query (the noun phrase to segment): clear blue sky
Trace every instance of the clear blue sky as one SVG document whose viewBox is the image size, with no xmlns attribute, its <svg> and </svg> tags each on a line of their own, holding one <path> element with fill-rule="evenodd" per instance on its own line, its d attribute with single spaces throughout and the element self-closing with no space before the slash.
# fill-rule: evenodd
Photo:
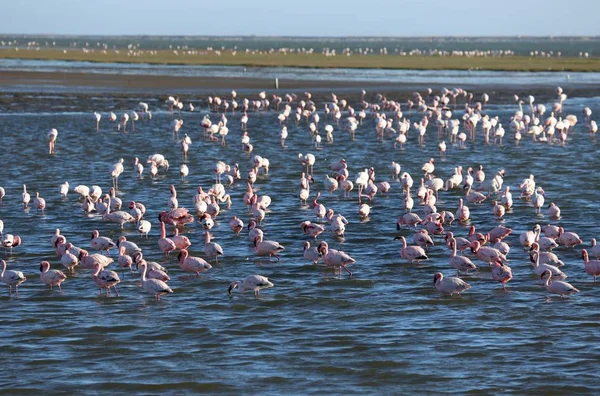
<svg viewBox="0 0 600 396">
<path fill-rule="evenodd" d="M 444 36 L 569 35 L 600 35 L 600 0 L 465 0 L 461 1 L 437 0 L 302 0 L 296 1 L 274 0 L 97 0 L 0 0 L 0 33 L 106 35 L 261 35 L 284 36 Z"/>
</svg>

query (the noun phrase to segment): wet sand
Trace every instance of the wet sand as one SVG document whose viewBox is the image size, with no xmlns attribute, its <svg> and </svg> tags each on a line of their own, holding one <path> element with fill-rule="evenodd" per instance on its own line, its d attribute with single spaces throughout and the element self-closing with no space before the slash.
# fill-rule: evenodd
<svg viewBox="0 0 600 396">
<path fill-rule="evenodd" d="M 5 89 L 20 86 L 42 86 L 47 85 L 69 87 L 103 88 L 108 90 L 127 91 L 168 90 L 175 91 L 180 90 L 204 92 L 215 91 L 224 91 L 233 89 L 248 90 L 270 90 L 275 89 L 275 81 L 271 79 L 243 78 L 196 77 L 141 75 L 134 76 L 130 75 L 110 74 L 39 72 L 21 71 L 3 71 L 0 75 L 0 87 Z M 289 80 L 279 79 L 279 90 L 287 90 L 318 88 L 337 88 L 368 87 L 382 86 L 383 83 L 333 81 Z"/>
<path fill-rule="evenodd" d="M 104 108 L 108 105 L 117 108 L 131 107 L 141 99 L 155 98 L 162 101 L 168 95 L 174 95 L 185 101 L 201 102 L 209 95 L 222 95 L 227 98 L 233 89 L 245 97 L 256 98 L 261 90 L 282 95 L 295 92 L 301 98 L 306 91 L 313 93 L 313 100 L 318 103 L 331 100 L 331 92 L 340 94 L 351 103 L 360 102 L 362 88 L 368 92 L 364 99 L 370 102 L 381 100 L 377 93 L 391 100 L 403 102 L 412 98 L 415 91 L 423 92 L 426 88 L 432 88 L 437 95 L 443 87 L 454 88 L 453 84 L 409 83 L 405 84 L 362 81 L 288 80 L 279 79 L 279 89 L 275 90 L 275 83 L 273 79 L 164 76 L 81 73 L 66 72 L 4 71 L 0 73 L 0 89 L 4 94 L 0 96 L 0 112 L 31 111 L 44 111 L 48 105 L 45 98 L 49 94 L 61 99 L 65 111 L 85 111 L 91 108 Z M 510 103 L 515 93 L 522 98 L 528 95 L 534 95 L 537 101 L 556 101 L 555 86 L 493 86 L 476 84 L 468 85 L 462 84 L 461 88 L 474 93 L 474 101 L 478 100 L 484 91 L 491 95 L 496 103 Z M 569 96 L 589 97 L 596 96 L 600 87 L 593 84 L 570 85 L 566 88 Z M 459 103 L 465 103 L 463 98 Z"/>
</svg>

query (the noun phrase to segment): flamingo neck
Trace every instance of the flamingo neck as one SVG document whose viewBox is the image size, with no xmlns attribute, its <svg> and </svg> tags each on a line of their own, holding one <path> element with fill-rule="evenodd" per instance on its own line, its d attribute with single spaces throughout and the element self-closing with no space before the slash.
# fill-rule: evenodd
<svg viewBox="0 0 600 396">
<path fill-rule="evenodd" d="M 146 282 L 147 264 L 143 264 L 143 269 L 141 279 L 142 282 Z"/>
</svg>

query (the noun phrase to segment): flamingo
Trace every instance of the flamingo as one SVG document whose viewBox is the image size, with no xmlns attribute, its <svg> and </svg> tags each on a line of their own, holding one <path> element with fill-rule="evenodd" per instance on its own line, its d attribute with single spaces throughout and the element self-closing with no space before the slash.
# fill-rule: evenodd
<svg viewBox="0 0 600 396">
<path fill-rule="evenodd" d="M 207 230 L 205 233 L 205 241 L 204 252 L 209 259 L 210 259 L 214 258 L 216 263 L 218 264 L 218 257 L 224 255 L 222 247 L 218 244 L 214 242 L 211 242 L 211 238 L 210 234 Z"/>
<path fill-rule="evenodd" d="M 41 261 L 40 266 L 40 274 L 41 272 L 40 278 L 43 283 L 50 287 L 51 291 L 54 286 L 57 286 L 60 291 L 62 291 L 61 284 L 68 278 L 62 271 L 56 270 L 51 270 L 49 261 Z"/>
<path fill-rule="evenodd" d="M 111 209 L 111 200 L 110 196 L 106 196 L 107 204 L 106 213 L 102 216 L 106 220 L 119 224 L 121 229 L 123 229 L 125 223 L 130 222 L 134 222 L 135 218 L 129 213 L 121 210 L 119 210 L 112 212 Z"/>
<path fill-rule="evenodd" d="M 540 277 L 544 280 L 544 285 L 548 291 L 555 294 L 559 294 L 563 298 L 568 296 L 579 292 L 579 290 L 574 287 L 570 284 L 566 282 L 562 281 L 551 281 L 552 275 L 551 271 L 547 270 L 548 271 L 544 271 Z"/>
<path fill-rule="evenodd" d="M 23 184 L 22 203 L 24 208 L 27 208 L 31 198 L 29 192 L 28 194 L 26 186 L 27 185 Z"/>
<path fill-rule="evenodd" d="M 322 233 L 323 233 L 325 229 L 323 226 L 313 223 L 309 221 L 303 221 L 300 225 L 301 228 L 305 234 L 311 236 L 315 239 Z"/>
<path fill-rule="evenodd" d="M 259 297 L 261 289 L 269 288 L 275 285 L 267 279 L 269 278 L 259 275 L 248 275 L 243 280 L 232 282 L 229 286 L 228 292 L 230 296 L 235 288 L 239 288 L 239 292 L 243 293 L 248 290 L 253 290 L 255 297 Z"/>
<path fill-rule="evenodd" d="M 393 238 L 402 242 L 403 246 L 400 253 L 401 258 L 410 260 L 412 262 L 416 261 L 417 263 L 421 260 L 427 260 L 428 258 L 423 248 L 419 246 L 408 246 L 405 237 L 401 236 Z"/>
<path fill-rule="evenodd" d="M 239 236 L 240 232 L 241 232 L 244 226 L 244 225 L 243 221 L 236 216 L 233 216 L 229 223 L 229 225 L 233 232 L 235 233 L 236 237 Z"/>
<path fill-rule="evenodd" d="M 134 164 L 134 171 L 137 177 L 140 178 L 141 178 L 144 170 L 144 166 L 140 162 L 138 157 L 135 157 Z"/>
<path fill-rule="evenodd" d="M 39 192 L 36 192 L 36 196 L 33 201 L 33 204 L 36 209 L 41 210 L 42 214 L 44 213 L 44 210 L 46 206 L 46 202 L 44 198 L 40 197 Z"/>
<path fill-rule="evenodd" d="M 313 168 L 316 161 L 316 159 L 314 155 L 313 154 L 309 154 L 303 155 L 299 152 L 298 157 L 303 165 L 306 166 L 306 174 L 308 175 L 312 175 L 313 173 Z"/>
<path fill-rule="evenodd" d="M 452 254 L 449 261 L 450 265 L 457 270 L 457 276 L 460 275 L 460 272 L 466 273 L 470 270 L 474 270 L 478 267 L 468 258 L 463 256 L 457 256 L 456 254 L 457 250 L 457 246 L 455 238 L 451 238 L 447 241 L 449 245 L 452 250 Z"/>
<path fill-rule="evenodd" d="M 96 121 L 96 130 L 98 133 L 99 129 L 99 125 L 101 118 L 101 114 L 97 112 L 94 112 L 94 116 Z"/>
<path fill-rule="evenodd" d="M 548 217 L 552 218 L 553 219 L 558 219 L 560 218 L 560 214 L 561 212 L 559 207 L 553 202 L 551 202 L 548 207 L 547 212 Z"/>
<path fill-rule="evenodd" d="M 459 204 L 455 217 L 459 222 L 464 223 L 468 222 L 469 220 L 470 214 L 470 210 L 467 206 L 463 204 L 463 199 L 459 199 Z"/>
<path fill-rule="evenodd" d="M 188 250 L 182 249 L 178 256 L 179 265 L 182 270 L 186 272 L 191 272 L 195 273 L 199 278 L 200 273 L 211 269 L 213 267 L 203 259 L 198 257 L 189 256 Z"/>
<path fill-rule="evenodd" d="M 59 194 L 62 198 L 66 198 L 68 194 L 69 190 L 69 182 L 67 181 L 59 186 Z"/>
<path fill-rule="evenodd" d="M 494 248 L 485 246 L 482 247 L 480 241 L 473 241 L 471 244 L 471 250 L 473 254 L 475 254 L 478 259 L 491 265 L 491 263 L 499 259 L 503 262 L 508 261 L 505 255 L 498 250 Z"/>
<path fill-rule="evenodd" d="M 188 237 L 187 237 L 183 235 L 179 235 L 179 231 L 176 227 L 173 231 L 174 231 L 174 235 L 169 238 L 175 244 L 176 248 L 180 250 L 189 248 L 191 246 L 191 242 Z"/>
<path fill-rule="evenodd" d="M 168 257 L 169 253 L 177 248 L 175 244 L 171 239 L 166 237 L 166 228 L 165 224 L 162 220 L 161 223 L 161 236 L 158 242 L 159 249 L 165 254 L 165 257 Z"/>
<path fill-rule="evenodd" d="M 55 149 L 58 132 L 55 128 L 52 128 L 49 132 L 47 136 L 48 140 L 49 152 L 49 154 L 54 154 L 56 153 L 56 149 Z"/>
<path fill-rule="evenodd" d="M 326 209 L 324 205 L 319 203 L 318 202 L 319 197 L 321 196 L 321 192 L 318 192 L 313 201 L 313 211 L 316 217 L 320 219 L 322 221 L 326 214 Z"/>
<path fill-rule="evenodd" d="M 94 275 L 93 273 L 92 278 L 100 290 L 100 296 L 102 293 L 102 289 L 106 289 L 106 295 L 109 296 L 110 294 L 110 288 L 113 287 L 118 298 L 119 294 L 116 285 L 120 282 L 120 278 L 116 272 L 108 270 L 104 270 L 102 264 L 96 264 Z"/>
<path fill-rule="evenodd" d="M 492 279 L 497 281 L 501 283 L 504 291 L 506 291 L 505 285 L 512 279 L 512 272 L 511 268 L 501 262 L 499 259 L 495 261 L 491 271 Z"/>
<path fill-rule="evenodd" d="M 91 244 L 92 249 L 101 251 L 102 252 L 106 251 L 108 255 L 110 250 L 116 246 L 116 244 L 110 238 L 101 236 L 100 235 L 98 230 L 93 230 L 90 244 Z"/>
<path fill-rule="evenodd" d="M 143 270 L 142 274 L 141 283 L 143 289 L 148 293 L 153 294 L 156 300 L 160 300 L 160 296 L 163 295 L 173 293 L 173 290 L 163 281 L 156 279 L 148 279 L 146 276 L 148 263 L 142 261 L 139 265 Z"/>
<path fill-rule="evenodd" d="M 113 184 L 113 188 L 118 189 L 118 177 L 123 173 L 124 169 L 123 165 L 124 159 L 120 158 L 118 162 L 113 165 L 111 171 L 111 175 Z"/>
<path fill-rule="evenodd" d="M 3 268 L 0 274 L 0 281 L 4 283 L 9 286 L 9 297 L 12 293 L 12 288 L 14 285 L 15 293 L 18 297 L 18 286 L 27 280 L 24 274 L 20 271 L 6 270 L 7 265 L 4 260 L 0 260 Z"/>
<path fill-rule="evenodd" d="M 305 243 L 304 241 L 303 254 L 303 258 L 311 262 L 315 265 L 323 258 L 322 254 L 319 251 L 317 247 L 312 247 L 310 246 L 310 242 L 306 241 Z"/>
<path fill-rule="evenodd" d="M 594 282 L 596 281 L 596 277 L 600 275 L 600 260 L 590 260 L 588 254 L 588 252 L 584 249 L 583 248 L 581 252 L 582 254 L 582 258 L 584 262 L 585 268 L 586 273 L 593 276 L 594 278 Z"/>
<path fill-rule="evenodd" d="M 559 227 L 559 230 L 558 243 L 563 245 L 567 247 L 573 247 L 579 244 L 583 243 L 583 242 L 576 233 L 572 232 L 565 232 L 563 227 Z"/>
<path fill-rule="evenodd" d="M 280 256 L 276 253 L 279 253 L 285 249 L 282 245 L 275 241 L 269 240 L 263 240 L 263 236 L 264 235 L 260 234 L 255 237 L 254 241 L 255 251 L 258 256 L 270 256 L 275 257 L 280 262 Z"/>
<path fill-rule="evenodd" d="M 123 272 L 125 268 L 129 268 L 131 273 L 133 273 L 132 264 L 133 266 L 133 260 L 132 255 L 127 254 L 126 251 L 125 246 L 121 246 L 120 248 L 119 246 L 119 256 L 117 260 L 119 267 L 123 269 Z M 137 253 L 138 252 L 134 252 L 133 254 Z"/>
<path fill-rule="evenodd" d="M 563 279 L 568 276 L 558 268 L 556 266 L 552 265 L 547 262 L 540 262 L 540 248 L 538 244 L 534 243 L 531 248 L 530 253 L 530 258 L 536 275 L 541 275 L 547 270 L 551 271 L 553 277 L 557 277 Z"/>
<path fill-rule="evenodd" d="M 329 249 L 327 242 L 323 241 L 319 245 L 317 249 L 320 254 L 322 255 L 324 263 L 328 266 L 336 268 L 344 269 L 348 273 L 350 277 L 354 274 L 346 267 L 357 262 L 353 258 L 343 251 L 339 251 L 335 249 Z"/>
<path fill-rule="evenodd" d="M 101 254 L 91 254 L 90 256 L 86 250 L 82 250 L 79 256 L 80 261 L 79 266 L 84 269 L 90 269 L 95 270 L 96 264 L 100 263 L 104 267 L 108 266 L 114 261 L 112 258 L 105 256 Z"/>
<path fill-rule="evenodd" d="M 79 257 L 74 254 L 70 251 L 75 247 L 70 243 L 67 243 L 65 247 L 65 251 L 63 255 L 62 253 L 61 260 L 61 264 L 66 268 L 69 273 L 73 273 L 74 271 L 74 267 L 78 265 L 79 263 Z"/>
<path fill-rule="evenodd" d="M 454 294 L 460 295 L 460 293 L 470 289 L 471 286 L 458 277 L 450 277 L 444 278 L 443 273 L 437 272 L 439 273 L 434 274 L 433 282 L 437 290 L 444 294 L 448 294 L 451 296 Z"/>
</svg>

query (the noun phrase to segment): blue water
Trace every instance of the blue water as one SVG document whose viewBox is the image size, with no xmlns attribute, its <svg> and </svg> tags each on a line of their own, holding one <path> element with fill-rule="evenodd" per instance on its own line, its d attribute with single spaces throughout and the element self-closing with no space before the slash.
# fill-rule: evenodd
<svg viewBox="0 0 600 396">
<path fill-rule="evenodd" d="M 403 150 L 394 149 L 391 136 L 377 143 L 372 113 L 358 129 L 355 141 L 321 112 L 320 131 L 326 123 L 334 124 L 334 143 L 315 149 L 306 124 L 289 122 L 287 148 L 281 149 L 276 111 L 249 112 L 248 131 L 256 153 L 271 160 L 270 175 L 260 175 L 254 189 L 274 199 L 262 226 L 266 237 L 286 246 L 280 263 L 256 256 L 245 234 L 235 238 L 227 223 L 234 214 L 248 222 L 251 217 L 241 199 L 246 189 L 243 180 L 226 189 L 234 204 L 219 215 L 212 232 L 226 255 L 198 278 L 180 271 L 175 254 L 165 261 L 156 243 L 159 236 L 158 212 L 167 208 L 170 184 L 176 185 L 180 205 L 192 209 L 192 198 L 199 184 L 206 190 L 214 183 L 212 167 L 217 160 L 239 164 L 244 179 L 252 159 L 240 150 L 240 113 L 229 114 L 227 147 L 205 140 L 199 125 L 208 108 L 204 97 L 195 98 L 196 112 L 181 112 L 184 124 L 179 137 L 186 133 L 194 140 L 187 161 L 191 175 L 183 181 L 177 171 L 183 160 L 169 128 L 173 116 L 163 106 L 164 97 L 122 97 L 112 93 L 99 100 L 79 100 L 79 92 L 62 95 L 27 94 L 16 100 L 36 102 L 30 110 L 1 114 L 0 139 L 3 149 L 0 185 L 7 190 L 0 211 L 5 233 L 21 235 L 24 243 L 7 256 L 8 268 L 23 271 L 27 277 L 18 297 L 9 297 L 5 288 L 0 299 L 0 357 L 5 363 L 0 389 L 12 393 L 49 393 L 56 392 L 174 394 L 197 392 L 237 394 L 280 394 L 515 393 L 575 394 L 596 392 L 600 379 L 597 370 L 600 285 L 584 272 L 579 248 L 554 250 L 566 264 L 567 281 L 582 291 L 568 299 L 550 295 L 535 275 L 517 238 L 536 224 L 557 223 L 579 234 L 587 248 L 598 233 L 598 141 L 590 137 L 580 112 L 587 105 L 596 115 L 600 112 L 600 98 L 568 97 L 564 112 L 576 114 L 580 120 L 564 145 L 534 142 L 526 134 L 518 147 L 507 125 L 517 107 L 511 102 L 499 102 L 493 93 L 485 113 L 498 117 L 508 131 L 502 146 L 483 143 L 481 132 L 463 148 L 452 144 L 443 158 L 437 152 L 438 134 L 431 123 L 421 147 L 413 129 Z M 456 166 L 473 167 L 483 164 L 488 178 L 501 168 L 506 169 L 505 184 L 514 190 L 515 206 L 501 222 L 493 218 L 490 199 L 479 205 L 471 205 L 471 223 L 484 232 L 501 223 L 513 229 L 509 258 L 514 277 L 505 293 L 491 278 L 487 264 L 474 260 L 481 270 L 464 278 L 473 287 L 458 298 L 441 295 L 433 285 L 433 273 L 456 274 L 448 265 L 449 251 L 438 236 L 427 252 L 429 259 L 416 265 L 400 258 L 400 243 L 393 238 L 403 234 L 410 242 L 413 229 L 396 230 L 395 223 L 403 204 L 399 182 L 392 182 L 387 166 L 393 159 L 418 182 L 421 167 L 431 157 L 436 157 L 435 175 L 447 179 Z M 321 190 L 331 162 L 346 158 L 352 181 L 364 167 L 375 167 L 377 181 L 391 181 L 391 193 L 375 195 L 369 220 L 358 218 L 356 190 L 350 198 L 324 193 L 321 202 L 349 219 L 346 237 L 340 241 L 327 232 L 318 237 L 355 258 L 352 277 L 309 264 L 302 258 L 303 235 L 299 225 L 303 220 L 317 221 L 310 205 L 301 205 L 297 198 L 302 167 L 296 154 L 311 152 L 317 157 L 311 196 Z M 71 243 L 90 250 L 89 240 L 92 229 L 114 239 L 124 235 L 142 248 L 147 259 L 161 262 L 169 271 L 173 293 L 156 302 L 139 287 L 139 277 L 125 273 L 118 287 L 122 297 L 100 297 L 89 270 L 79 269 L 63 283 L 63 291 L 49 291 L 39 280 L 39 261 L 48 259 L 54 268 L 62 269 L 49 241 L 57 227 Z M 99 185 L 106 193 L 110 186 L 110 168 L 120 157 L 125 159 L 125 171 L 119 180 L 119 198 L 143 202 L 153 227 L 149 239 L 141 238 L 129 223 L 124 230 L 94 214 L 84 215 L 75 193 L 61 200 L 57 187 L 67 179 L 71 185 Z M 554 201 L 562 208 L 562 218 L 556 222 L 536 213 L 530 202 L 518 199 L 518 184 L 531 173 L 545 190 L 547 202 Z M 120 115 L 134 108 L 142 98 L 150 103 L 155 117 L 136 123 L 136 132 L 119 133 L 107 120 L 110 110 Z M 276 285 L 257 299 L 251 293 L 227 295 L 228 284 L 251 274 L 264 274 Z M 134 156 L 144 160 L 158 151 L 168 158 L 172 167 L 153 180 L 146 169 L 142 180 L 132 174 Z M 20 205 L 22 183 L 34 195 L 38 190 L 48 203 L 44 214 Z M 203 257 L 203 233 L 197 221 L 181 230 L 192 240 L 191 255 Z M 455 211 L 462 191 L 441 192 L 437 210 Z M 46 133 L 52 127 L 59 129 L 56 155 L 47 155 Z M 526 74 L 522 77 L 552 83 L 561 75 Z M 466 237 L 468 225 L 452 224 L 445 229 Z M 360 71 L 354 78 L 364 75 L 403 76 L 386 71 Z M 101 131 L 96 133 L 92 111 L 102 112 Z M 404 113 L 414 123 L 423 117 L 413 109 Z M 160 66 L 151 68 L 156 74 L 171 69 Z M 217 68 L 190 68 L 194 74 Z M 428 82 L 428 73 L 410 72 Z M 482 73 L 482 78 L 496 79 L 495 73 Z M 538 100 L 551 106 L 553 97 Z M 317 98 L 317 108 L 323 109 L 323 98 Z M 221 114 L 210 113 L 214 123 Z"/>
</svg>

